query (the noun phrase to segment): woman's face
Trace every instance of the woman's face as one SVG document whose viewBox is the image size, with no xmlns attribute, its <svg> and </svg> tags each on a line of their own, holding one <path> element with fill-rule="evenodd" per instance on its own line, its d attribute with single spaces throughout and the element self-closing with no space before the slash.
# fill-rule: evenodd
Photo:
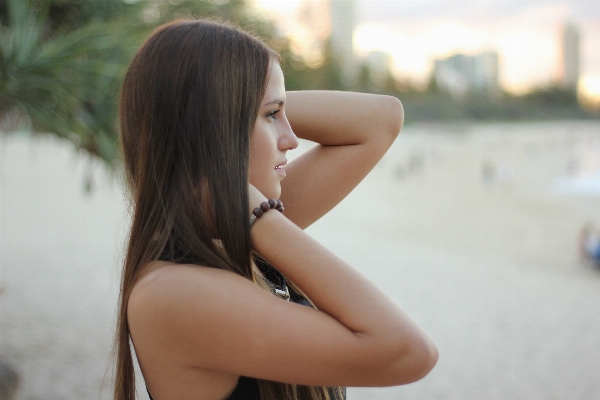
<svg viewBox="0 0 600 400">
<path fill-rule="evenodd" d="M 272 62 L 269 76 L 264 96 L 261 102 L 259 112 L 255 126 L 253 130 L 250 142 L 249 181 L 254 186 L 269 199 L 278 199 L 281 193 L 280 181 L 285 177 L 286 151 L 294 149 L 298 146 L 298 140 L 292 130 L 285 113 L 285 101 L 286 97 L 283 74 L 278 62 Z"/>
</svg>

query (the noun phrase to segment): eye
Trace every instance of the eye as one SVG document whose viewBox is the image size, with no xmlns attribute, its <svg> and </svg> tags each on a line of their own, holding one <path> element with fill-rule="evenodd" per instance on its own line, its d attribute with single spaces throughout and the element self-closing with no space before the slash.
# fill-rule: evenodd
<svg viewBox="0 0 600 400">
<path fill-rule="evenodd" d="M 275 115 L 278 113 L 279 113 L 280 110 L 275 110 L 268 112 L 266 115 L 267 117 L 271 119 L 275 119 Z"/>
</svg>

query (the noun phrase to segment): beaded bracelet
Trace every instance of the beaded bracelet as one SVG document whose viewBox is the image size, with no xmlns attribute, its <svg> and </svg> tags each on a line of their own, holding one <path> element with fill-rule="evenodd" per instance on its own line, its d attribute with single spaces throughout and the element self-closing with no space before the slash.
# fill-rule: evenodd
<svg viewBox="0 0 600 400">
<path fill-rule="evenodd" d="M 261 217 L 265 213 L 271 209 L 275 209 L 282 213 L 284 212 L 284 208 L 283 203 L 279 200 L 271 199 L 266 202 L 261 203 L 259 207 L 255 208 L 252 212 L 252 215 L 250 219 L 250 227 L 254 223 L 256 219 Z"/>
</svg>

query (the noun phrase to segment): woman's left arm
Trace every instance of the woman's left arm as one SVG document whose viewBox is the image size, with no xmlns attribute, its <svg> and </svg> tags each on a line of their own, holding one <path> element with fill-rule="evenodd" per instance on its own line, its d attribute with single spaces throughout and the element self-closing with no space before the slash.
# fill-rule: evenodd
<svg viewBox="0 0 600 400">
<path fill-rule="evenodd" d="M 286 97 L 285 111 L 294 132 L 300 138 L 315 142 L 319 144 L 289 164 L 286 168 L 287 177 L 281 182 L 282 190 L 281 199 L 285 206 L 285 215 L 298 226 L 303 229 L 315 222 L 347 196 L 378 162 L 391 145 L 399 133 L 403 123 L 403 108 L 399 100 L 391 96 L 346 92 L 322 91 L 287 92 Z"/>
</svg>

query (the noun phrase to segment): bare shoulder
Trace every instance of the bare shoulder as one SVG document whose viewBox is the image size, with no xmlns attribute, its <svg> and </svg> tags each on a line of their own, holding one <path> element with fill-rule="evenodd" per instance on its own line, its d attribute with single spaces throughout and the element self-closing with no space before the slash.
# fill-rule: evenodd
<svg viewBox="0 0 600 400">
<path fill-rule="evenodd" d="M 228 308 L 235 307 L 229 299 L 232 292 L 244 292 L 245 288 L 256 289 L 251 281 L 231 272 L 197 265 L 187 265 L 164 262 L 154 262 L 147 266 L 147 270 L 135 285 L 129 298 L 127 312 L 127 317 L 132 340 L 147 384 L 154 395 L 167 394 L 176 398 L 189 398 L 191 393 L 202 394 L 202 398 L 224 398 L 236 384 L 238 374 L 212 368 L 207 361 L 207 350 L 224 329 L 212 329 L 228 312 Z"/>
<path fill-rule="evenodd" d="M 254 286 L 252 282 L 238 275 L 228 271 L 203 266 L 155 261 L 148 266 L 148 270 L 135 285 L 130 296 L 128 304 L 128 316 L 130 323 L 135 322 L 136 317 L 146 317 L 149 312 L 154 317 L 158 317 L 158 313 L 165 312 L 169 315 L 175 317 L 189 307 L 190 301 L 194 302 L 195 313 L 202 309 L 201 304 L 211 304 L 206 308 L 209 312 L 214 306 L 215 297 L 220 297 L 219 293 L 230 290 L 234 287 L 239 290 L 239 286 Z"/>
<path fill-rule="evenodd" d="M 249 280 L 232 272 L 204 266 L 163 262 L 153 262 L 135 285 L 128 300 L 127 317 L 130 333 L 140 364 L 150 380 L 156 375 L 165 374 L 164 370 L 179 371 L 174 378 L 178 382 L 191 373 L 194 381 L 215 381 L 216 369 L 209 363 L 212 357 L 208 351 L 216 339 L 220 337 L 227 343 L 233 343 L 235 339 L 227 336 L 227 329 L 222 323 L 235 316 L 235 310 L 240 308 L 239 297 L 253 298 L 269 295 Z M 222 370 L 218 380 L 227 375 L 227 371 Z M 195 372 L 189 372 L 190 365 Z"/>
<path fill-rule="evenodd" d="M 151 348 L 159 347 L 165 352 L 172 355 L 181 355 L 181 361 L 185 363 L 192 362 L 199 367 L 211 367 L 203 363 L 203 356 L 209 353 L 197 352 L 213 345 L 216 336 L 224 340 L 224 345 L 235 341 L 227 332 L 234 328 L 230 324 L 240 324 L 235 330 L 240 330 L 254 322 L 251 316 L 257 309 L 267 309 L 272 307 L 274 296 L 259 287 L 252 281 L 232 272 L 203 266 L 159 262 L 149 266 L 149 270 L 135 285 L 128 302 L 128 320 L 131 334 L 136 346 Z"/>
<path fill-rule="evenodd" d="M 213 268 L 206 267 L 198 265 L 186 264 L 180 264 L 162 261 L 153 261 L 148 266 L 142 277 L 136 283 L 132 292 L 132 297 L 142 294 L 148 291 L 154 291 L 158 289 L 169 289 L 172 285 L 188 281 L 189 279 L 197 280 L 196 285 L 202 282 L 206 279 L 210 279 L 215 273 L 218 275 L 224 271 Z"/>
</svg>

